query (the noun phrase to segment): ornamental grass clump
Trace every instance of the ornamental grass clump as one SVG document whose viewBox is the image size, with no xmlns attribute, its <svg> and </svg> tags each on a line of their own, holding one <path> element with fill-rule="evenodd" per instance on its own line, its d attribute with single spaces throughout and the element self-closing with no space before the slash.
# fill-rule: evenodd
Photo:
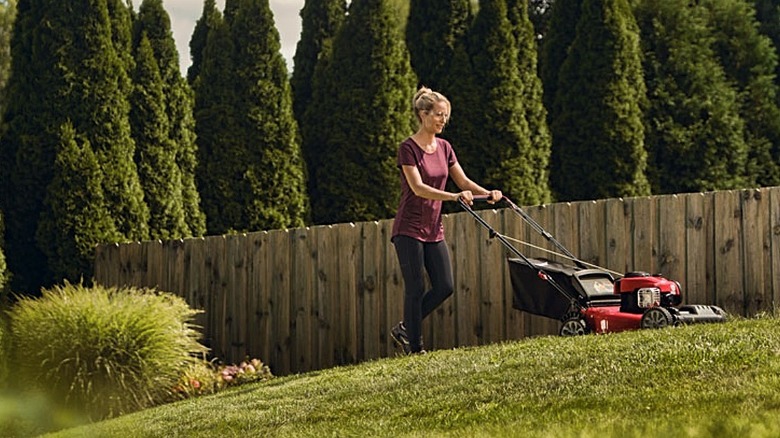
<svg viewBox="0 0 780 438">
<path fill-rule="evenodd" d="M 94 420 L 126 413 L 171 400 L 180 377 L 202 356 L 206 349 L 198 341 L 199 335 L 191 321 L 197 312 L 189 307 L 184 300 L 171 294 L 145 289 L 128 288 L 86 287 L 69 283 L 44 291 L 40 299 L 23 298 L 11 309 L 11 330 L 14 346 L 14 372 L 26 388 L 43 390 L 69 408 L 81 409 Z"/>
</svg>

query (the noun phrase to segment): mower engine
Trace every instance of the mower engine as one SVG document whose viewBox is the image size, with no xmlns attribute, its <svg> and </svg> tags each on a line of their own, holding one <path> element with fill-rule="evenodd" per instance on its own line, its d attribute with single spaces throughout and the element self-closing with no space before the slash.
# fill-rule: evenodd
<svg viewBox="0 0 780 438">
<path fill-rule="evenodd" d="M 614 293 L 620 296 L 621 302 L 620 311 L 627 313 L 642 313 L 652 307 L 673 307 L 679 305 L 682 301 L 680 283 L 665 278 L 659 275 L 651 275 L 645 272 L 629 272 L 622 278 L 615 281 L 614 286 Z"/>
</svg>

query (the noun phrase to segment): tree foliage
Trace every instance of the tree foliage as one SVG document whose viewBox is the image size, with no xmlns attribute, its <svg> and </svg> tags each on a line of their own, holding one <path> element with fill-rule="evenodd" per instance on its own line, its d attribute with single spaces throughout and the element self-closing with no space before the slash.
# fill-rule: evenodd
<svg viewBox="0 0 780 438">
<path fill-rule="evenodd" d="M 226 20 L 214 14 L 207 26 L 209 30 L 200 73 L 194 84 L 196 91 L 196 116 L 200 146 L 200 165 L 198 175 L 210 233 L 222 233 L 233 230 L 255 230 L 302 226 L 307 213 L 308 200 L 306 195 L 304 169 L 297 124 L 292 113 L 292 97 L 285 63 L 281 55 L 279 38 L 267 0 L 237 0 L 226 4 Z"/>
<path fill-rule="evenodd" d="M 148 215 L 133 158 L 134 144 L 130 135 L 128 102 L 124 90 L 129 90 L 128 78 L 111 39 L 111 27 L 106 0 L 66 2 L 23 0 L 18 6 L 18 23 L 12 42 L 12 74 L 9 84 L 9 103 L 6 119 L 8 129 L 0 142 L 3 163 L 10 163 L 3 172 L 3 211 L 5 215 L 8 267 L 14 274 L 14 291 L 34 293 L 51 274 L 48 268 L 52 263 L 46 256 L 50 242 L 35 240 L 48 189 L 53 178 L 56 154 L 61 140 L 60 127 L 70 123 L 76 133 L 74 137 L 90 143 L 103 174 L 102 187 L 108 211 L 117 230 L 124 239 L 144 239 L 148 234 Z"/>
<path fill-rule="evenodd" d="M 472 6 L 470 0 L 412 0 L 410 4 L 409 16 L 405 34 L 406 42 L 410 55 L 410 62 L 418 78 L 418 86 L 424 85 L 447 95 L 451 92 L 446 87 L 446 79 L 451 70 L 455 52 L 457 46 L 466 35 L 473 19 Z"/>
<path fill-rule="evenodd" d="M 774 79 L 778 64 L 778 56 L 771 39 L 760 32 L 760 24 L 757 20 L 754 5 L 743 0 L 704 0 L 699 3 L 709 18 L 709 26 L 714 35 L 713 50 L 723 68 L 727 78 L 736 88 L 740 117 L 745 121 L 745 142 L 748 149 L 748 159 L 746 173 L 746 183 L 752 185 L 771 186 L 780 185 L 780 110 L 778 106 L 778 86 Z"/>
<path fill-rule="evenodd" d="M 330 223 L 391 218 L 396 211 L 399 193 L 396 160 L 397 148 L 401 141 L 412 132 L 410 104 L 416 81 L 409 62 L 409 55 L 403 40 L 404 2 L 397 0 L 366 0 L 351 2 L 349 14 L 335 40 L 330 64 L 315 81 L 312 115 L 320 120 L 318 132 L 314 133 L 322 142 L 322 165 L 312 171 L 316 173 L 318 195 L 312 199 L 314 223 Z"/>
<path fill-rule="evenodd" d="M 134 26 L 133 37 L 135 49 L 142 35 L 147 35 L 158 68 L 162 86 L 163 106 L 168 123 L 168 138 L 173 149 L 174 173 L 178 173 L 177 181 L 173 183 L 179 185 L 171 190 L 171 204 L 180 203 L 183 216 L 183 226 L 177 218 L 169 224 L 174 228 L 164 231 L 157 237 L 173 237 L 177 238 L 205 234 L 205 218 L 200 205 L 201 201 L 195 178 L 197 163 L 197 148 L 195 130 L 195 120 L 193 115 L 194 99 L 191 88 L 180 72 L 178 54 L 172 34 L 169 16 L 163 7 L 162 0 L 142 0 Z M 166 214 L 175 214 L 171 211 Z"/>
<path fill-rule="evenodd" d="M 552 122 L 553 141 L 551 178 L 558 200 L 596 199 L 620 196 L 637 196 L 650 194 L 650 188 L 645 174 L 647 157 L 644 147 L 644 131 L 640 106 L 645 96 L 645 85 L 641 64 L 638 29 L 626 0 L 583 0 L 581 14 L 576 26 L 576 35 L 569 48 L 559 74 L 554 106 L 558 112 Z"/>
<path fill-rule="evenodd" d="M 453 80 L 453 93 L 452 126 L 447 129 L 457 150 L 462 165 L 471 178 L 486 187 L 502 189 L 510 198 L 522 203 L 541 203 L 551 200 L 547 176 L 550 147 L 544 112 L 539 101 L 533 102 L 526 99 L 541 91 L 536 69 L 533 35 L 525 8 L 512 1 L 511 15 L 505 0 L 482 1 L 469 34 L 466 52 L 458 54 L 471 66 Z M 531 132 L 531 123 L 536 131 Z"/>
<path fill-rule="evenodd" d="M 294 60 L 295 66 L 291 80 L 291 85 L 293 92 L 293 107 L 296 120 L 299 124 L 301 137 L 301 148 L 307 171 L 307 193 L 310 199 L 318 198 L 317 169 L 321 167 L 322 143 L 320 134 L 325 127 L 316 112 L 311 108 L 316 79 L 328 68 L 333 48 L 333 42 L 346 17 L 346 2 L 342 0 L 307 0 L 301 12 L 302 22 L 301 37 L 297 45 Z"/>
<path fill-rule="evenodd" d="M 645 111 L 646 141 L 650 164 L 648 174 L 654 193 L 675 193 L 743 187 L 746 181 L 745 174 L 747 159 L 743 120 L 739 116 L 738 98 L 713 50 L 714 38 L 708 27 L 708 19 L 701 9 L 688 7 L 688 3 L 682 0 L 639 0 L 633 7 L 641 30 L 648 101 Z"/>
<path fill-rule="evenodd" d="M 46 283 L 58 283 L 64 279 L 70 281 L 90 281 L 94 260 L 94 248 L 97 244 L 117 241 L 121 238 L 112 219 L 103 193 L 101 173 L 97 157 L 91 148 L 89 141 L 84 138 L 78 138 L 75 129 L 67 122 L 60 129 L 60 137 L 53 169 L 52 179 L 48 186 L 44 203 L 44 207 L 36 234 L 36 238 L 46 255 L 52 276 Z"/>
</svg>

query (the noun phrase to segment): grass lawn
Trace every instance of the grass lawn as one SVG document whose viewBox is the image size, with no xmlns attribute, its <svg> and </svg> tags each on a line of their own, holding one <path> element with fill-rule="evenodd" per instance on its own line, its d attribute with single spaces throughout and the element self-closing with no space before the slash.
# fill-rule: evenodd
<svg viewBox="0 0 780 438">
<path fill-rule="evenodd" d="M 241 386 L 210 396 L 191 399 L 52 434 L 57 437 L 98 437 L 335 436 L 376 437 L 421 436 L 492 437 L 780 437 L 780 327 L 778 319 L 766 317 L 711 325 L 701 325 L 571 338 L 545 337 L 472 348 L 436 351 L 423 356 L 393 358 L 275 379 L 266 382 Z"/>
</svg>

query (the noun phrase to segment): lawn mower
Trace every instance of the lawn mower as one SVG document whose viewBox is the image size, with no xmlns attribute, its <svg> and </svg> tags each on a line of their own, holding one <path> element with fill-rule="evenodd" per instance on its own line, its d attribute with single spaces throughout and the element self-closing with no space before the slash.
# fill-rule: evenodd
<svg viewBox="0 0 780 438">
<path fill-rule="evenodd" d="M 559 320 L 561 324 L 559 332 L 560 336 L 573 336 L 594 333 L 598 334 L 638 329 L 654 329 L 683 324 L 724 322 L 727 318 L 726 312 L 718 306 L 695 304 L 682 305 L 682 292 L 679 282 L 668 279 L 659 274 L 636 271 L 622 274 L 585 263 L 575 256 L 524 211 L 505 196 L 502 201 L 560 251 L 557 255 L 572 261 L 574 265 L 564 264 L 547 259 L 527 257 L 510 242 L 510 238 L 499 233 L 483 219 L 462 198 L 458 203 L 489 231 L 490 238 L 497 238 L 515 257 L 507 257 L 513 294 L 513 308 L 533 314 Z M 475 201 L 488 201 L 488 196 L 475 196 Z"/>
</svg>

